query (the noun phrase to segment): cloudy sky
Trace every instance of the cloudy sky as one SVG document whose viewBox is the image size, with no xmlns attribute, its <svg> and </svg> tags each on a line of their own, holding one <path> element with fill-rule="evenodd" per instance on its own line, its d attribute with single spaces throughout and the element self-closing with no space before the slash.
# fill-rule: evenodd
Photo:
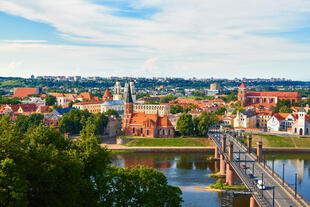
<svg viewBox="0 0 310 207">
<path fill-rule="evenodd" d="M 158 0 L 0 0 L 0 76 L 19 76 L 28 77 L 32 74 L 36 75 L 129 76 L 137 76 L 148 77 L 159 76 L 204 78 L 209 77 L 223 78 L 246 77 L 282 77 L 301 80 L 310 80 L 310 0 Z"/>
</svg>

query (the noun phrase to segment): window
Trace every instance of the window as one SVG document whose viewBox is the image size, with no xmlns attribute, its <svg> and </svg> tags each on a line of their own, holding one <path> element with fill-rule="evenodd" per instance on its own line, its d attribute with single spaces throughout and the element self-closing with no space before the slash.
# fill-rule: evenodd
<svg viewBox="0 0 310 207">
<path fill-rule="evenodd" d="M 147 135 L 149 135 L 149 130 L 147 130 Z"/>
<path fill-rule="evenodd" d="M 142 135 L 143 132 L 143 128 L 142 127 L 140 131 Z"/>
<path fill-rule="evenodd" d="M 135 132 L 135 128 L 134 127 L 132 131 L 133 131 L 134 134 Z"/>
</svg>

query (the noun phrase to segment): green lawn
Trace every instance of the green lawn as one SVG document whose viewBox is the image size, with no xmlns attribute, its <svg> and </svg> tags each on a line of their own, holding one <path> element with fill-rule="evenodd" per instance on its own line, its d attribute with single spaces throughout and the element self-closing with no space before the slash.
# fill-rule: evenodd
<svg viewBox="0 0 310 207">
<path fill-rule="evenodd" d="M 284 136 L 270 135 L 253 135 L 253 142 L 254 147 L 256 146 L 256 142 L 259 141 L 263 141 L 263 147 L 295 147 L 294 142 L 293 144 L 292 138 L 295 142 L 297 147 L 309 147 L 310 149 L 310 138 L 302 138 L 292 137 L 294 138 Z"/>
<path fill-rule="evenodd" d="M 298 148 L 299 147 L 303 147 L 307 148 L 305 147 L 310 147 L 310 138 L 294 138 L 295 142 Z"/>
<path fill-rule="evenodd" d="M 286 137 L 271 135 L 263 135 L 266 139 L 270 147 L 295 147 L 294 143 L 293 143 L 291 138 L 290 137 Z"/>
<path fill-rule="evenodd" d="M 176 146 L 174 147 L 181 146 L 206 146 L 205 144 L 200 141 L 200 139 L 192 138 L 139 138 L 134 140 L 129 142 L 130 143 L 124 144 L 127 146 L 142 146 L 140 147 L 147 146 L 164 146 L 162 147 L 171 146 Z"/>
</svg>

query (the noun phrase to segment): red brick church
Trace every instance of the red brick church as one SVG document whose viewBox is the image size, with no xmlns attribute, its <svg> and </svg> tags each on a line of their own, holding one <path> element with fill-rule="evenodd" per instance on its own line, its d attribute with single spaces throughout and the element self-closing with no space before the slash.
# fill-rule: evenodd
<svg viewBox="0 0 310 207">
<path fill-rule="evenodd" d="M 124 113 L 122 121 L 122 125 L 123 135 L 130 136 L 137 136 L 155 138 L 173 138 L 175 131 L 173 126 L 170 121 L 166 115 L 162 116 L 162 117 L 157 114 L 146 114 L 142 112 L 133 112 L 134 105 L 133 100 L 131 95 L 130 84 L 128 84 L 128 89 L 126 90 L 124 108 Z"/>
<path fill-rule="evenodd" d="M 290 100 L 292 104 L 298 101 L 301 100 L 301 95 L 297 92 L 270 92 L 262 91 L 264 92 L 258 91 L 247 91 L 244 83 L 243 83 L 239 86 L 238 93 L 238 102 L 239 100 L 242 104 L 249 105 L 260 105 L 269 106 L 276 105 L 279 99 L 280 100 Z"/>
</svg>

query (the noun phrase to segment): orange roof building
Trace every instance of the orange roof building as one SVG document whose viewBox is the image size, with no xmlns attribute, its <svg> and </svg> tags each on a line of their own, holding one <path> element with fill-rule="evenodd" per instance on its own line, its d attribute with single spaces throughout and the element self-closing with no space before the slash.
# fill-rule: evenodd
<svg viewBox="0 0 310 207">
<path fill-rule="evenodd" d="M 103 99 L 103 101 L 108 101 L 113 100 L 113 98 L 110 93 L 108 89 L 107 89 L 104 94 Z"/>
<path fill-rule="evenodd" d="M 25 98 L 29 96 L 30 95 L 38 95 L 39 93 L 39 88 L 16 88 L 14 93 L 13 96 L 13 97 L 20 98 Z"/>
<path fill-rule="evenodd" d="M 238 95 L 238 101 L 246 105 L 262 105 L 266 107 L 268 107 L 275 106 L 279 100 L 289 100 L 292 102 L 290 103 L 295 103 L 300 100 L 301 100 L 301 95 L 297 92 L 284 92 L 254 91 L 247 91 L 244 83 L 243 83 L 239 86 Z"/>
<path fill-rule="evenodd" d="M 174 128 L 169 119 L 167 115 L 161 117 L 157 114 L 148 114 L 141 112 L 134 112 L 133 100 L 131 94 L 130 85 L 128 85 L 128 93 L 126 94 L 124 108 L 124 113 L 122 122 L 122 126 L 123 134 L 127 136 L 137 136 L 155 138 L 173 138 L 175 132 Z"/>
</svg>

